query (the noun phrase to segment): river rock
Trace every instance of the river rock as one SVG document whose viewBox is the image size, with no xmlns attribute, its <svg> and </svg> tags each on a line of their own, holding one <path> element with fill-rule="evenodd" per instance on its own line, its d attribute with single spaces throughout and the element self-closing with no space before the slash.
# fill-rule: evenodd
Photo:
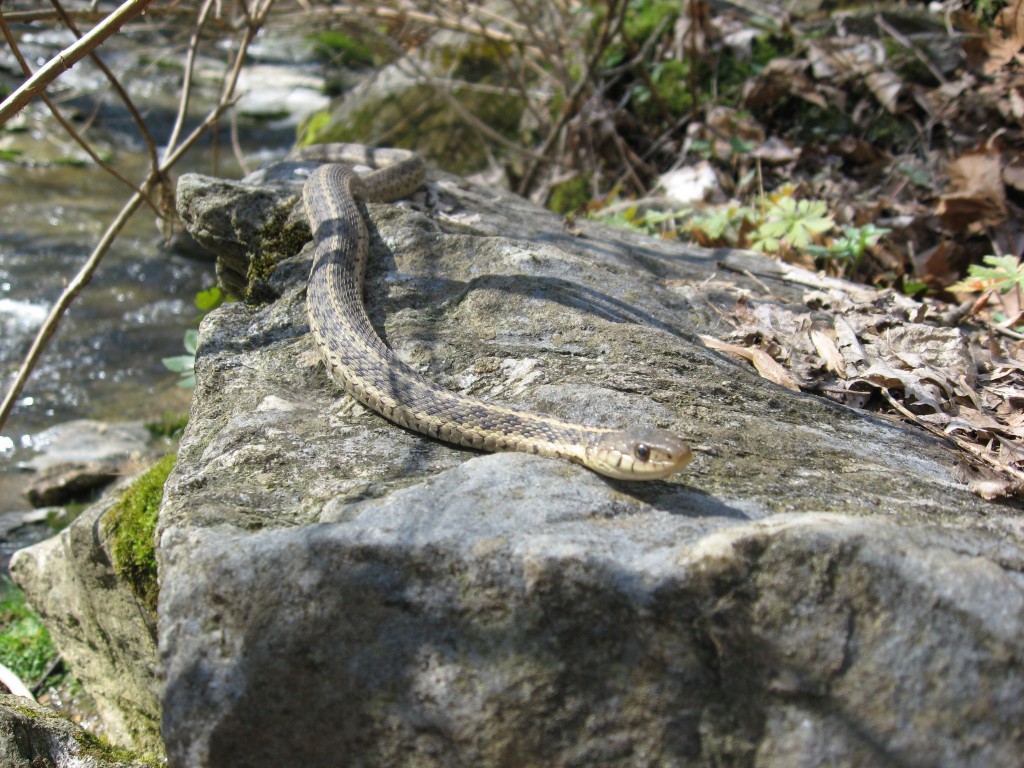
<svg viewBox="0 0 1024 768">
<path fill-rule="evenodd" d="M 145 452 L 150 436 L 142 422 L 110 423 L 87 419 L 81 419 L 62 423 L 34 435 L 31 439 L 31 447 L 40 453 L 22 463 L 22 468 L 41 471 L 60 464 L 93 462 L 122 459 Z"/>
<path fill-rule="evenodd" d="M 79 419 L 59 424 L 33 436 L 31 446 L 40 452 L 21 464 L 21 468 L 36 472 L 24 493 L 34 507 L 54 506 L 86 497 L 130 471 L 129 467 L 151 453 L 148 446 L 150 436 L 142 422 L 109 423 L 86 419 Z"/>
<path fill-rule="evenodd" d="M 1024 750 L 1024 533 L 1019 506 L 987 504 L 968 492 L 953 474 L 958 458 L 946 444 L 898 423 L 776 386 L 704 347 L 696 336 L 722 330 L 726 288 L 798 303 L 802 293 L 747 256 L 743 273 L 718 276 L 724 255 L 581 221 L 570 231 L 561 219 L 510 194 L 440 174 L 410 205 L 369 205 L 372 253 L 366 292 L 371 321 L 401 358 L 450 389 L 601 426 L 641 424 L 674 429 L 690 438 L 697 457 L 683 475 L 647 484 L 607 480 L 569 463 L 518 454 L 484 455 L 411 434 L 358 405 L 325 373 L 308 330 L 304 289 L 312 258 L 296 196 L 307 168 L 291 162 L 239 184 L 185 176 L 179 186 L 179 211 L 204 246 L 261 255 L 262 304 L 227 304 L 203 320 L 193 409 L 159 517 L 159 629 L 164 737 L 172 766 L 586 766 L 1017 765 Z"/>
</svg>

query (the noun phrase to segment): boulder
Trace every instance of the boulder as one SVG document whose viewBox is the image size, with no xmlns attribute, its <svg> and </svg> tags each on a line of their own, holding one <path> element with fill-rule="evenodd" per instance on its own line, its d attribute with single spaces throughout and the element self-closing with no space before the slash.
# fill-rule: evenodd
<svg viewBox="0 0 1024 768">
<path fill-rule="evenodd" d="M 312 258 L 296 197 L 307 168 L 288 162 L 237 184 L 183 176 L 177 205 L 195 238 L 214 251 L 223 244 L 262 288 L 249 294 L 263 303 L 228 303 L 204 319 L 197 356 L 195 400 L 158 523 L 163 733 L 171 766 L 583 766 L 1016 765 L 1024 749 L 1024 552 L 1020 506 L 989 504 L 970 494 L 954 474 L 958 458 L 946 444 L 899 423 L 776 386 L 704 347 L 697 335 L 715 335 L 736 292 L 772 289 L 771 301 L 800 303 L 802 292 L 752 255 L 726 281 L 717 275 L 731 254 L 694 249 L 583 221 L 571 232 L 561 219 L 505 192 L 439 174 L 412 205 L 369 205 L 372 252 L 366 291 L 371 321 L 398 356 L 452 390 L 602 426 L 643 425 L 675 429 L 689 437 L 697 457 L 683 475 L 647 484 L 607 480 L 569 463 L 524 455 L 475 453 L 404 431 L 358 405 L 328 377 L 308 332 L 303 293 Z"/>
<path fill-rule="evenodd" d="M 32 447 L 40 453 L 21 463 L 20 468 L 36 472 L 24 493 L 33 507 L 54 506 L 82 499 L 131 471 L 130 468 L 152 455 L 150 434 L 142 422 L 109 423 L 86 419 L 80 419 L 59 424 L 32 436 Z"/>
</svg>

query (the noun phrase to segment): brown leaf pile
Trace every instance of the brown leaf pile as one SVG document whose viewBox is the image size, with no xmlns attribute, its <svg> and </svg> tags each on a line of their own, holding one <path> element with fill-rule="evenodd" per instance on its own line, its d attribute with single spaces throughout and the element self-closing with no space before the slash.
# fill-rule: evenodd
<svg viewBox="0 0 1024 768">
<path fill-rule="evenodd" d="M 803 293 L 800 309 L 770 297 L 756 298 L 737 292 L 737 303 L 725 315 L 735 325 L 726 342 L 702 336 L 708 347 L 737 355 L 753 363 L 762 376 L 782 386 L 816 393 L 852 407 L 895 411 L 899 416 L 956 445 L 963 453 L 962 480 L 985 499 L 1024 494 L 1024 343 L 993 335 L 984 336 L 982 345 L 959 327 L 950 327 L 941 313 L 942 303 L 914 301 L 893 291 L 867 290 L 794 267 L 786 267 L 786 279 L 811 287 Z"/>
</svg>

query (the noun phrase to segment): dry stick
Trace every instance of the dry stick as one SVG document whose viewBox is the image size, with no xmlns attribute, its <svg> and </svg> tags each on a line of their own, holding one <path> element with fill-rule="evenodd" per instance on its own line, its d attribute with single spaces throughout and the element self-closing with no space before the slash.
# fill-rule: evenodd
<svg viewBox="0 0 1024 768">
<path fill-rule="evenodd" d="M 220 102 L 177 148 L 167 153 L 159 166 L 151 169 L 138 192 L 134 193 L 108 228 L 82 267 L 65 289 L 47 316 L 21 366 L 0 408 L 0 430 L 4 426 L 31 373 L 56 330 L 62 317 L 77 295 L 88 283 L 103 257 L 121 230 L 156 183 L 184 154 L 234 103 L 231 99 L 247 49 L 264 20 L 273 0 L 264 0 L 259 12 L 254 14 L 247 26 Z"/>
<path fill-rule="evenodd" d="M 152 0 L 128 0 L 84 36 L 48 62 L 0 104 L 0 126 L 14 115 L 38 93 L 57 77 L 87 55 L 104 40 L 119 30 L 123 24 L 143 12 Z"/>
<path fill-rule="evenodd" d="M 51 22 L 60 18 L 55 10 L 36 10 L 34 11 L 10 11 L 4 14 L 9 23 L 18 23 Z M 147 8 L 146 13 L 149 17 L 172 18 L 195 15 L 184 3 L 179 3 L 179 7 L 172 6 L 168 7 Z M 100 10 L 77 10 L 68 12 L 76 21 L 84 23 L 94 23 L 101 20 L 107 16 L 108 12 Z"/>
<path fill-rule="evenodd" d="M 206 0 L 197 15 L 187 49 L 185 66 L 183 75 L 182 92 L 175 123 L 167 144 L 168 150 L 175 145 L 180 135 L 188 108 L 191 91 L 191 83 L 193 75 L 196 52 L 198 48 L 200 31 L 205 24 L 210 10 L 213 4 L 213 0 Z"/>
<path fill-rule="evenodd" d="M 595 69 L 608 44 L 621 27 L 627 6 L 625 2 L 619 5 L 619 0 L 608 0 L 608 12 L 602 24 L 599 41 L 590 59 L 586 62 L 578 80 L 573 89 L 566 99 L 558 119 L 537 153 L 546 157 L 563 129 L 577 110 L 577 103 L 586 88 Z M 530 164 L 526 169 L 516 191 L 520 194 L 526 194 L 532 186 L 535 178 L 540 169 L 540 162 Z"/>
<path fill-rule="evenodd" d="M 998 473 L 1010 476 L 1024 487 L 1024 472 L 1013 467 L 999 462 L 992 452 L 981 447 L 970 441 L 945 432 L 922 420 L 906 408 L 891 393 L 888 388 L 882 386 L 881 391 L 883 395 L 893 408 L 908 420 L 936 436 L 952 443 L 970 456 Z"/>
<path fill-rule="evenodd" d="M 61 318 L 82 288 L 88 283 L 101 259 L 131 215 L 142 204 L 144 197 L 150 192 L 154 174 L 151 172 L 138 191 L 134 193 L 115 219 L 110 225 L 82 268 L 65 288 L 61 295 L 50 311 L 45 321 L 40 329 L 15 378 L 0 409 L 0 429 L 4 426 L 17 397 L 21 394 L 30 374 L 57 328 Z"/>
<path fill-rule="evenodd" d="M 386 7 L 361 7 L 349 5 L 318 9 L 311 15 L 316 16 L 322 15 L 359 20 L 371 18 L 393 21 L 411 20 L 442 29 L 463 32 L 491 41 L 516 45 L 523 44 L 514 34 L 485 29 L 480 25 L 471 25 L 459 20 L 449 19 L 436 14 L 430 14 L 412 10 L 398 10 Z M 524 50 L 529 50 L 534 53 L 540 53 L 531 46 L 525 46 Z"/>
</svg>

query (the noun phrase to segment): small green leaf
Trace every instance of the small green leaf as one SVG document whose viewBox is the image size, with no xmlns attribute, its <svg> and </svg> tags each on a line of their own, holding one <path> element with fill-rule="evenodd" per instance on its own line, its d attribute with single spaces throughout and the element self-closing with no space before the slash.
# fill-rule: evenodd
<svg viewBox="0 0 1024 768">
<path fill-rule="evenodd" d="M 991 287 L 1004 295 L 1015 287 L 1024 290 L 1024 264 L 1012 255 L 997 256 L 993 255 L 983 256 L 983 262 L 989 266 L 972 265 L 968 267 L 968 275 L 979 279 L 992 281 Z"/>
<path fill-rule="evenodd" d="M 198 344 L 198 330 L 194 329 L 190 329 L 185 332 L 184 339 L 184 347 L 193 357 L 195 356 Z"/>
<path fill-rule="evenodd" d="M 204 312 L 208 312 L 220 306 L 225 300 L 225 296 L 219 287 L 215 286 L 198 293 L 195 298 L 195 304 L 197 308 Z"/>
<path fill-rule="evenodd" d="M 180 356 L 167 357 L 162 359 L 162 364 L 169 370 L 176 373 L 182 373 L 194 371 L 195 355 L 182 355 Z"/>
<path fill-rule="evenodd" d="M 921 293 L 927 289 L 927 284 L 920 281 L 908 280 L 904 280 L 902 288 L 903 293 L 908 296 L 914 296 Z"/>
</svg>

